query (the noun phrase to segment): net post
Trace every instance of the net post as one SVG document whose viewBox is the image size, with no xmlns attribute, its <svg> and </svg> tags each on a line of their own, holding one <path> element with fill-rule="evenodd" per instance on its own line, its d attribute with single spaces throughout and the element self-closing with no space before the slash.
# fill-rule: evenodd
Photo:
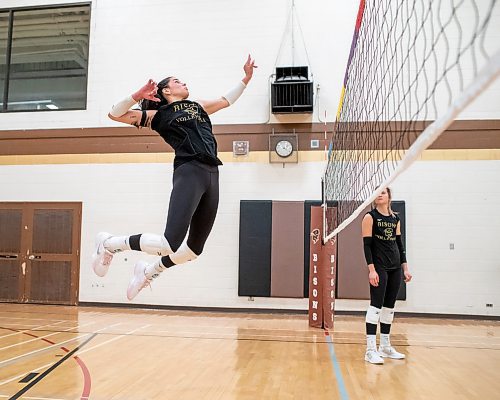
<svg viewBox="0 0 500 400">
<path fill-rule="evenodd" d="M 311 207 L 310 261 L 309 303 L 309 325 L 313 327 L 329 329 L 333 329 L 334 321 L 335 288 L 336 272 L 336 238 L 323 242 L 323 237 L 324 233 L 322 227 L 325 219 L 323 217 L 324 207 Z M 336 217 L 336 207 L 331 207 L 327 212 Z"/>
</svg>

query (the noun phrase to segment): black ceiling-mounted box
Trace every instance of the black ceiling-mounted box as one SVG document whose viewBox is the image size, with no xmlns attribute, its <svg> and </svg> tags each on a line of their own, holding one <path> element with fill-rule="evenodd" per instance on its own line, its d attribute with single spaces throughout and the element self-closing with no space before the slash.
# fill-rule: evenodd
<svg viewBox="0 0 500 400">
<path fill-rule="evenodd" d="M 308 79 L 308 66 L 300 66 L 296 67 L 276 67 L 276 79 L 271 85 L 271 109 L 272 113 L 313 113 L 313 82 Z"/>
</svg>

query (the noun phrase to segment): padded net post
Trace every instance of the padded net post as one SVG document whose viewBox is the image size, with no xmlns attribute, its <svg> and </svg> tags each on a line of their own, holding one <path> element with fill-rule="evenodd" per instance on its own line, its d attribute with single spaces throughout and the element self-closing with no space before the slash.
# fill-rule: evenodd
<svg viewBox="0 0 500 400">
<path fill-rule="evenodd" d="M 313 327 L 329 329 L 333 329 L 334 323 L 335 289 L 336 285 L 336 258 L 337 250 L 335 238 L 323 244 L 323 207 L 311 207 L 310 260 L 309 301 L 309 325 Z M 328 208 L 328 213 L 336 214 L 336 207 Z"/>
</svg>

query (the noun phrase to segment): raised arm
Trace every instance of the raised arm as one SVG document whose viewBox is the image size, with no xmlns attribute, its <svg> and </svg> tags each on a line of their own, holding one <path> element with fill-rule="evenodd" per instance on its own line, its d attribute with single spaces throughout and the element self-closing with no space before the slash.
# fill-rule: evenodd
<svg viewBox="0 0 500 400">
<path fill-rule="evenodd" d="M 139 127 L 150 127 L 151 121 L 156 113 L 156 110 L 149 110 L 145 111 L 137 110 L 130 110 L 136 103 L 144 99 L 151 100 L 157 102 L 161 101 L 156 97 L 157 89 L 157 84 L 151 78 L 143 87 L 131 95 L 117 103 L 113 106 L 108 116 L 112 120 Z"/>
<path fill-rule="evenodd" d="M 224 95 L 217 99 L 211 100 L 198 100 L 198 102 L 205 110 L 208 114 L 212 114 L 224 108 L 228 107 L 234 103 L 241 95 L 252 78 L 254 68 L 258 68 L 255 64 L 255 60 L 252 60 L 250 55 L 249 55 L 243 67 L 245 74 L 244 78 L 234 87 Z"/>
</svg>

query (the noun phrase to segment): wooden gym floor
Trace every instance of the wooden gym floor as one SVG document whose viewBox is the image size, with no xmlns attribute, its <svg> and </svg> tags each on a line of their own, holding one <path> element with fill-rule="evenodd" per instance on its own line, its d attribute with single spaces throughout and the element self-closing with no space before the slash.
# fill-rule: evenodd
<svg viewBox="0 0 500 400">
<path fill-rule="evenodd" d="M 335 330 L 329 333 L 308 327 L 306 315 L 249 314 L 29 305 L 0 303 L 0 398 L 41 400 L 72 399 L 168 400 L 211 399 L 237 400 L 286 399 L 409 399 L 500 399 L 500 321 L 446 320 L 396 317 L 393 329 L 393 344 L 407 356 L 407 360 L 388 360 L 384 366 L 369 365 L 364 360 L 364 318 L 360 316 L 336 316 Z"/>
</svg>

